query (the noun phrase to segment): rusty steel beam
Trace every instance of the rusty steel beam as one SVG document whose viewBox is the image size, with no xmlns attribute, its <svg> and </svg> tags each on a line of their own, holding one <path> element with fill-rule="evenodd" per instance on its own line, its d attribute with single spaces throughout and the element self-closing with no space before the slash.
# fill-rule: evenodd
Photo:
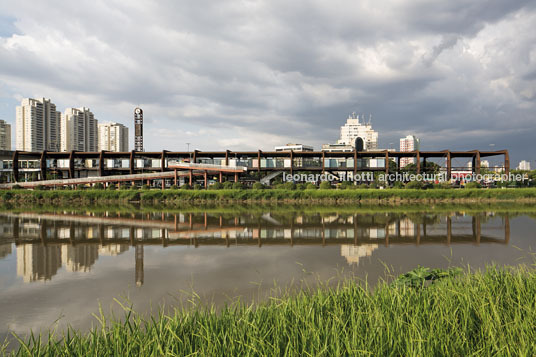
<svg viewBox="0 0 536 357">
<path fill-rule="evenodd" d="M 40 168 L 41 176 L 41 180 L 46 180 L 46 172 L 47 174 L 46 166 L 46 162 L 47 152 L 48 151 L 44 150 L 41 155 L 40 162 Z"/>
</svg>

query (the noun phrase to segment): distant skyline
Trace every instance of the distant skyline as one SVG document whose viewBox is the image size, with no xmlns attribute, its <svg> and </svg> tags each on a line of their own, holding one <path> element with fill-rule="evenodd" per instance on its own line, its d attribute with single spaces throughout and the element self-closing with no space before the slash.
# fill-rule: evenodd
<svg viewBox="0 0 536 357">
<path fill-rule="evenodd" d="M 173 2 L 116 1 L 76 2 L 54 0 L 47 2 L 20 1 L 0 3 L 0 118 L 12 124 L 12 137 L 15 130 L 15 108 L 24 97 L 51 98 L 60 111 L 70 107 L 88 106 L 100 122 L 117 122 L 133 128 L 133 110 L 139 104 L 144 110 L 144 140 L 146 150 L 185 150 L 189 141 L 191 149 L 210 150 L 272 150 L 274 146 L 297 142 L 320 148 L 322 144 L 335 142 L 350 112 L 372 113 L 372 128 L 379 131 L 379 148 L 397 147 L 400 138 L 412 133 L 421 139 L 421 149 L 434 150 L 509 149 L 513 168 L 522 160 L 535 161 L 536 106 L 536 4 L 530 1 L 373 2 L 269 1 Z M 133 146 L 132 128 L 129 147 Z"/>
</svg>

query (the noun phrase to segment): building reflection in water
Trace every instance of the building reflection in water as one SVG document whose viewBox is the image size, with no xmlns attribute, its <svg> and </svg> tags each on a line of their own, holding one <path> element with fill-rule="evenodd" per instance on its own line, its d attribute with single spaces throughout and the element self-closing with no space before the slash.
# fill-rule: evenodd
<svg viewBox="0 0 536 357">
<path fill-rule="evenodd" d="M 401 244 L 457 244 L 466 243 L 479 244 L 508 244 L 510 235 L 509 217 L 505 215 L 498 220 L 491 220 L 493 213 L 488 213 L 469 216 L 462 213 L 451 213 L 447 215 L 357 214 L 284 214 L 240 215 L 197 213 L 174 214 L 156 213 L 121 214 L 113 212 L 80 214 L 65 212 L 50 214 L 18 213 L 0 213 L 0 259 L 12 253 L 12 244 L 16 244 L 17 260 L 17 275 L 23 278 L 23 282 L 45 281 L 50 280 L 64 264 L 68 272 L 89 272 L 100 256 L 118 256 L 134 246 L 134 257 L 135 285 L 142 286 L 144 282 L 144 245 L 190 245 L 196 247 L 203 245 L 289 245 L 340 245 L 340 253 L 350 265 L 359 265 L 360 259 L 371 256 L 380 245 Z"/>
</svg>

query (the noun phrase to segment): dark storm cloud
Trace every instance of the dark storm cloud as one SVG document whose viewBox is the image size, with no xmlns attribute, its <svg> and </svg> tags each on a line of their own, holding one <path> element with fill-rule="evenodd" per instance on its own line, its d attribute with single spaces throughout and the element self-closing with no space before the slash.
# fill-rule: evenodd
<svg viewBox="0 0 536 357">
<path fill-rule="evenodd" d="M 534 128 L 536 37 L 532 28 L 536 20 L 534 5 L 530 1 L 368 2 L 274 1 L 118 2 L 73 2 L 56 0 L 47 3 L 23 2 L 0 5 L 13 27 L 0 38 L 0 80 L 13 96 L 45 95 L 61 103 L 88 101 L 101 120 L 130 119 L 133 106 L 143 104 L 151 125 L 147 127 L 148 145 L 153 149 L 184 147 L 183 141 L 194 142 L 199 149 L 254 148 L 270 149 L 273 145 L 293 141 L 318 145 L 336 140 L 339 127 L 350 112 L 373 113 L 373 126 L 380 131 L 380 145 L 386 147 L 403 135 L 415 133 L 421 136 L 424 148 L 473 148 L 500 137 L 504 147 L 512 146 L 514 160 L 521 158 L 519 131 Z"/>
</svg>

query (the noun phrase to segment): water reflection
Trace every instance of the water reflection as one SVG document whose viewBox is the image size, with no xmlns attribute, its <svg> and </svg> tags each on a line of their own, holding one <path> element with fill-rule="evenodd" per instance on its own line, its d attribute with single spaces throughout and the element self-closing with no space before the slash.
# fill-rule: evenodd
<svg viewBox="0 0 536 357">
<path fill-rule="evenodd" d="M 510 223 L 508 213 L 494 220 L 495 213 L 481 213 L 470 215 L 460 212 L 444 214 L 315 214 L 224 214 L 207 212 L 170 214 L 166 213 L 139 213 L 125 214 L 108 212 L 83 214 L 68 212 L 40 214 L 36 213 L 0 213 L 0 260 L 12 254 L 12 243 L 16 246 L 17 275 L 27 282 L 51 280 L 62 266 L 69 272 L 89 272 L 100 256 L 118 256 L 133 247 L 135 251 L 133 266 L 135 284 L 140 287 L 144 282 L 144 245 L 170 246 L 179 245 L 199 247 L 210 245 L 223 245 L 229 247 L 245 245 L 286 245 L 290 247 L 297 245 L 340 245 L 340 254 L 351 265 L 358 265 L 361 258 L 372 256 L 379 246 L 410 244 L 418 245 L 433 244 L 508 244 L 510 237 Z"/>
</svg>

